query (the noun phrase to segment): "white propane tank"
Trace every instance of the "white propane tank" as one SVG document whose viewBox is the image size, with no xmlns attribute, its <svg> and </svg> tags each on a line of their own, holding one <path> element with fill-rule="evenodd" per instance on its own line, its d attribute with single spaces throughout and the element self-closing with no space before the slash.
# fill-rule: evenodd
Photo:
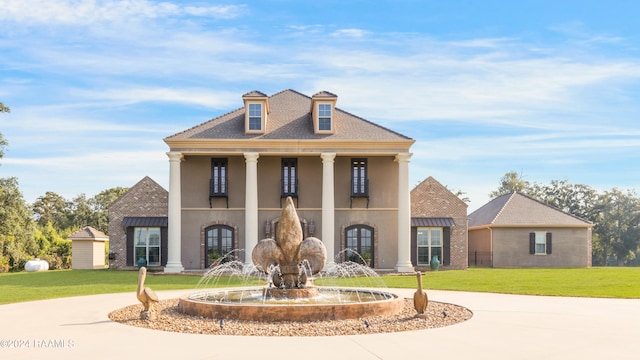
<svg viewBox="0 0 640 360">
<path fill-rule="evenodd" d="M 46 271 L 49 269 L 49 265 L 47 261 L 39 259 L 40 258 L 36 258 L 26 262 L 25 266 L 25 270 L 28 272 L 33 272 Z"/>
</svg>

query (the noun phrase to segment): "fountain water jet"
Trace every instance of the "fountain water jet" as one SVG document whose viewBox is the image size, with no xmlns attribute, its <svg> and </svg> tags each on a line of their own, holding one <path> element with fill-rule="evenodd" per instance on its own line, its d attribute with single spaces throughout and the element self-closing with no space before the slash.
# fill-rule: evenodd
<svg viewBox="0 0 640 360">
<path fill-rule="evenodd" d="M 239 262 L 219 265 L 234 273 L 241 272 L 245 278 L 255 276 L 264 279 L 269 283 L 266 287 L 210 291 L 205 291 L 180 298 L 178 307 L 183 313 L 211 318 L 262 321 L 307 321 L 349 319 L 395 314 L 401 311 L 404 305 L 403 300 L 394 294 L 378 290 L 343 288 L 332 287 L 328 288 L 314 286 L 312 277 L 316 275 L 325 276 L 321 271 L 326 261 L 326 250 L 321 240 L 313 237 L 303 238 L 301 225 L 291 198 L 287 198 L 279 223 L 276 239 L 262 239 L 253 250 L 252 258 L 255 269 L 240 269 L 243 265 Z M 338 274 L 347 272 L 347 267 L 362 266 L 349 262 L 343 265 L 335 263 L 333 271 Z M 213 273 L 221 274 L 220 268 L 216 267 L 209 270 L 208 274 Z"/>
</svg>

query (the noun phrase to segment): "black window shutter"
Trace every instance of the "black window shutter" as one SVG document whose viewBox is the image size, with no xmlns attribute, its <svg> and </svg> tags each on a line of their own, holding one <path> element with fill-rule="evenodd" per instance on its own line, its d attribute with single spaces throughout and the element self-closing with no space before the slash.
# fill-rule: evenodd
<svg viewBox="0 0 640 360">
<path fill-rule="evenodd" d="M 552 254 L 552 234 L 551 232 L 547 232 L 546 235 L 546 253 L 548 254 Z"/>
<path fill-rule="evenodd" d="M 417 228 L 415 227 L 411 227 L 411 261 L 413 266 L 417 266 Z"/>
<path fill-rule="evenodd" d="M 168 259 L 168 228 L 166 227 L 161 227 L 161 264 L 162 266 L 166 266 Z"/>
<path fill-rule="evenodd" d="M 134 254 L 134 227 L 127 227 L 126 230 L 126 265 L 129 266 L 134 266 L 134 261 L 133 259 L 135 255 Z"/>
<path fill-rule="evenodd" d="M 451 256 L 450 252 L 451 242 L 451 229 L 450 227 L 447 227 L 443 228 L 443 258 L 442 265 L 445 266 L 449 266 L 451 262 Z"/>
<path fill-rule="evenodd" d="M 531 232 L 529 235 L 529 253 L 531 254 L 535 254 L 535 233 Z"/>
</svg>

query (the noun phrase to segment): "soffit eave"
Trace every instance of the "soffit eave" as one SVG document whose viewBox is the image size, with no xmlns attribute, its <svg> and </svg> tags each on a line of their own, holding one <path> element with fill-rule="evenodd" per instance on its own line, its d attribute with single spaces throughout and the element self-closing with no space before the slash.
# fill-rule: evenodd
<svg viewBox="0 0 640 360">
<path fill-rule="evenodd" d="M 171 151 L 181 152 L 186 155 L 193 154 L 219 153 L 223 152 L 240 153 L 249 151 L 264 152 L 347 152 L 381 154 L 392 154 L 408 152 L 415 140 L 300 140 L 264 139 L 259 140 L 251 139 L 219 139 L 213 140 L 209 139 L 165 140 Z"/>
<path fill-rule="evenodd" d="M 496 229 L 521 228 L 591 228 L 595 225 L 591 224 L 487 224 L 483 225 L 471 226 L 467 230 Z"/>
</svg>

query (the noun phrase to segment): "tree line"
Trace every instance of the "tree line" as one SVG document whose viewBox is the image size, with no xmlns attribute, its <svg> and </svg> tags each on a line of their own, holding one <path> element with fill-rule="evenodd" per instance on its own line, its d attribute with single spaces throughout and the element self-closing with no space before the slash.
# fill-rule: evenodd
<svg viewBox="0 0 640 360">
<path fill-rule="evenodd" d="M 108 207 L 110 203 L 126 192 L 127 188 L 117 187 L 105 190 L 92 197 L 81 194 L 70 201 L 53 192 L 47 192 L 32 204 L 27 203 L 19 190 L 18 181 L 14 176 L 9 178 L 0 178 L 0 272 L 15 271 L 21 271 L 28 260 L 35 258 L 47 260 L 51 269 L 67 269 L 71 267 L 71 240 L 67 239 L 70 234 L 87 225 L 108 234 Z"/>
<path fill-rule="evenodd" d="M 640 199 L 634 190 L 623 190 L 616 188 L 600 192 L 587 185 L 581 184 L 572 184 L 565 180 L 553 180 L 548 184 L 532 183 L 523 179 L 521 174 L 512 171 L 507 173 L 501 178 L 500 186 L 489 194 L 491 198 L 514 192 L 519 192 L 573 215 L 588 221 L 594 224 L 592 235 L 592 260 L 594 266 L 622 265 L 640 265 Z"/>
</svg>

